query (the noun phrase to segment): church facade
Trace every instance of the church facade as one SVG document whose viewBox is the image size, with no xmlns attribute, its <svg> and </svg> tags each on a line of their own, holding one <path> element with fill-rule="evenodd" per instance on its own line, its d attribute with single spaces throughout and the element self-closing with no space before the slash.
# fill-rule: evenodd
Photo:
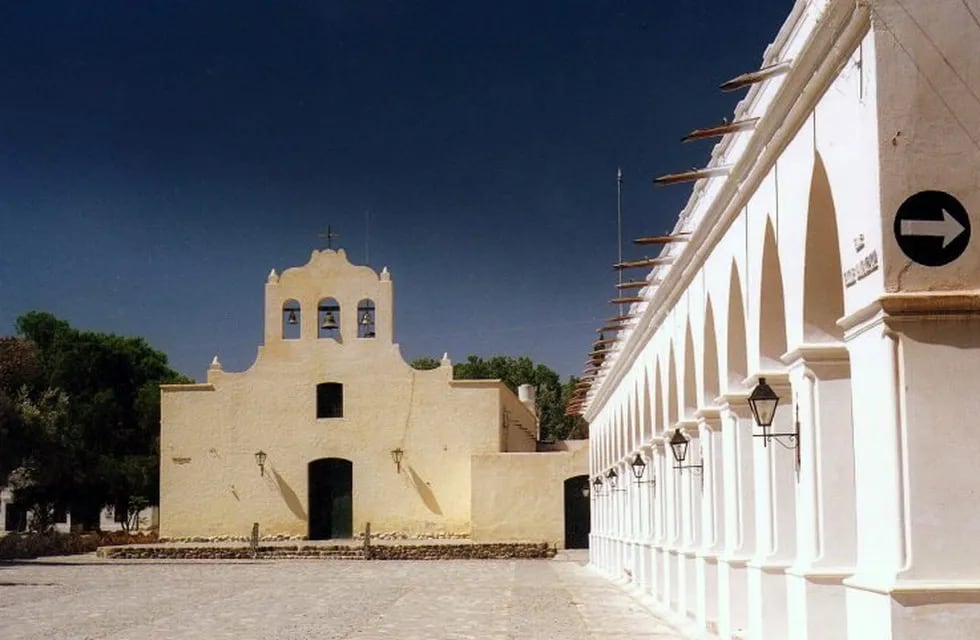
<svg viewBox="0 0 980 640">
<path fill-rule="evenodd" d="M 642 286 L 610 344 L 597 347 L 590 385 L 575 405 L 591 424 L 593 483 L 605 488 L 618 476 L 619 489 L 602 491 L 593 503 L 591 564 L 647 596 L 665 615 L 694 632 L 725 638 L 825 640 L 960 639 L 980 637 L 980 564 L 977 463 L 980 447 L 973 418 L 980 410 L 975 385 L 980 376 L 980 248 L 970 229 L 980 205 L 980 64 L 975 3 L 829 0 L 798 0 L 758 69 L 726 85 L 748 90 L 731 121 L 689 137 L 721 137 L 705 170 L 660 178 L 662 184 L 696 178 L 692 195 L 670 235 L 643 241 L 661 247 L 641 275 Z M 646 470 L 641 484 L 633 481 L 633 467 Z"/>
<path fill-rule="evenodd" d="M 409 536 L 466 537 L 481 541 L 545 541 L 560 546 L 566 544 L 564 481 L 587 474 L 588 443 L 571 443 L 561 451 L 539 452 L 533 389 L 522 387 L 520 399 L 498 380 L 454 380 L 448 357 L 435 370 L 415 370 L 403 360 L 394 338 L 393 284 L 389 272 L 350 264 L 343 249 L 314 251 L 308 264 L 269 275 L 265 288 L 265 336 L 254 364 L 244 372 L 226 372 L 215 356 L 205 383 L 162 386 L 160 536 L 171 538 L 247 535 L 257 521 L 262 534 L 279 534 L 313 539 L 350 538 L 371 523 L 372 531 Z M 577 528 L 588 530 L 587 497 L 580 496 L 587 504 Z M 538 515 L 525 519 L 524 510 Z"/>
</svg>

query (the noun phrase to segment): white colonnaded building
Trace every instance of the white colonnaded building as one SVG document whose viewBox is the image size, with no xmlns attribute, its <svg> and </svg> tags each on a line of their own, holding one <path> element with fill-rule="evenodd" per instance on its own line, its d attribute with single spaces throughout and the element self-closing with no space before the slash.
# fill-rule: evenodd
<svg viewBox="0 0 980 640">
<path fill-rule="evenodd" d="M 595 350 L 581 391 L 568 410 L 582 413 L 591 424 L 590 474 L 594 492 L 590 553 L 593 566 L 638 590 L 676 621 L 725 639 L 963 639 L 980 637 L 980 482 L 975 471 L 980 452 L 975 418 L 980 412 L 980 244 L 971 238 L 971 218 L 980 208 L 980 7 L 976 0 L 799 0 L 766 53 L 759 70 L 735 79 L 727 88 L 748 88 L 731 121 L 692 137 L 722 136 L 704 170 L 661 177 L 662 184 L 695 180 L 693 192 L 671 235 L 642 241 L 661 248 L 658 257 L 619 266 L 639 275 L 629 312 L 617 318 Z"/>
</svg>

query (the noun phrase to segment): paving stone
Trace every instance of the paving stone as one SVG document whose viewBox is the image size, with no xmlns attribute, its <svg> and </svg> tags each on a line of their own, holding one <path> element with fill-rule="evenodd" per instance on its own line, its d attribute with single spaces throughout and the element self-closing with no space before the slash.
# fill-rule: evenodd
<svg viewBox="0 0 980 640">
<path fill-rule="evenodd" d="M 625 592 L 585 567 L 583 554 L 563 552 L 554 560 L 349 561 L 345 560 L 172 561 L 164 560 L 101 560 L 92 555 L 0 563 L 0 635 L 6 640 L 80 640 L 245 639 L 456 640 L 588 640 L 613 637 L 670 639 L 683 637 Z"/>
</svg>

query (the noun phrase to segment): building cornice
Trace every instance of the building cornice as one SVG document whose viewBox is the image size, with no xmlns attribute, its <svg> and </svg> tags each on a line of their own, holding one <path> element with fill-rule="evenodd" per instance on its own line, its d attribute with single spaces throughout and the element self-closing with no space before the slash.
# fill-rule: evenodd
<svg viewBox="0 0 980 640">
<path fill-rule="evenodd" d="M 870 28 L 871 7 L 851 0 L 829 0 L 794 60 L 792 69 L 782 77 L 775 95 L 755 129 L 738 135 L 750 135 L 747 144 L 686 244 L 646 306 L 636 326 L 630 333 L 584 415 L 586 421 L 594 420 L 645 346 L 650 341 L 773 166 L 834 80 L 842 64 L 852 53 Z M 805 19 L 807 4 L 800 2 L 796 6 L 774 42 L 767 50 L 766 63 L 780 59 Z M 736 111 L 736 115 L 752 112 L 761 100 L 762 87 L 756 85 Z M 677 224 L 682 224 L 695 207 L 705 187 L 696 185 L 693 193 Z M 724 144 L 712 158 L 721 157 L 728 146 Z"/>
</svg>

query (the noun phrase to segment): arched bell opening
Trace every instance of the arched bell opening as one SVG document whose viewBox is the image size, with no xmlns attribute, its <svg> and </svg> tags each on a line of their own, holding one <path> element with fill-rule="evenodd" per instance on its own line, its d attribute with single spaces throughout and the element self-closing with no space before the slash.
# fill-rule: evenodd
<svg viewBox="0 0 980 640">
<path fill-rule="evenodd" d="M 282 310 L 282 339 L 298 339 L 301 337 L 302 315 L 301 305 L 296 299 L 288 299 L 283 303 Z"/>
<path fill-rule="evenodd" d="M 333 298 L 324 298 L 318 302 L 318 338 L 340 340 L 341 335 L 340 331 L 341 327 L 341 309 L 339 303 Z"/>
<path fill-rule="evenodd" d="M 376 310 L 374 302 L 369 299 L 362 299 L 357 306 L 358 338 L 366 338 L 370 339 L 376 337 Z"/>
</svg>

